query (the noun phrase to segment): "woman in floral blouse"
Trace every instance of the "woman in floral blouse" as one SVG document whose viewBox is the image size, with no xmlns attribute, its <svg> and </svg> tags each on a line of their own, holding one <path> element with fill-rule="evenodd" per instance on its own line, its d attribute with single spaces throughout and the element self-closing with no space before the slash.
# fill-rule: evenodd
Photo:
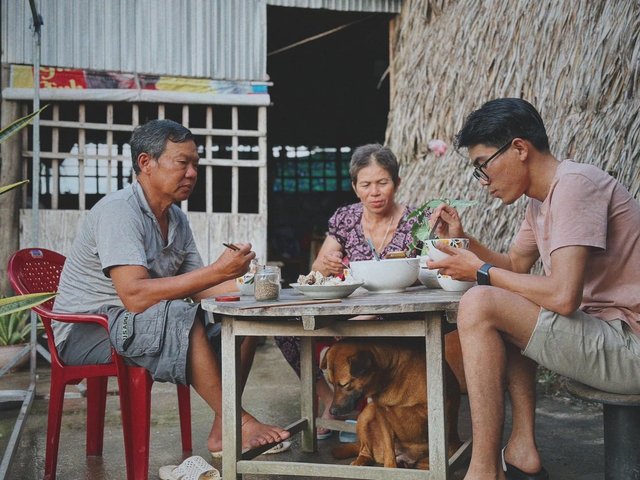
<svg viewBox="0 0 640 480">
<path fill-rule="evenodd" d="M 416 250 L 408 250 L 412 242 L 411 229 L 416 218 L 406 219 L 415 208 L 396 204 L 395 195 L 400 183 L 398 160 L 390 149 L 378 144 L 367 144 L 356 149 L 351 159 L 350 172 L 353 188 L 361 202 L 339 208 L 329 221 L 328 235 L 322 246 L 318 255 L 312 266 L 312 270 L 321 272 L 324 276 L 337 275 L 343 272 L 342 262 L 372 260 L 374 256 L 366 239 L 371 239 L 381 259 L 391 252 L 404 251 L 411 257 L 416 257 Z M 300 376 L 300 339 L 296 337 L 275 337 L 276 343 L 291 366 Z M 322 370 L 318 369 L 316 390 L 324 405 L 323 418 L 333 418 L 329 411 L 333 394 L 323 375 Z M 328 438 L 332 431 L 325 429 L 318 429 L 318 438 Z"/>
</svg>

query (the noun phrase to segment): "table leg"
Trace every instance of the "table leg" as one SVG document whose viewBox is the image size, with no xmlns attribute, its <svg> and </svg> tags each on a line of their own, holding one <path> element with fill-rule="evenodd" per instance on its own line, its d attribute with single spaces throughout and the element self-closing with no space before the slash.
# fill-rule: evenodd
<svg viewBox="0 0 640 480">
<path fill-rule="evenodd" d="M 315 358 L 315 337 L 309 336 L 301 336 L 301 418 L 308 419 L 307 427 L 302 431 L 302 439 L 301 443 L 302 451 L 307 452 L 315 452 L 317 449 L 317 440 L 315 428 L 315 421 L 317 408 L 316 391 L 316 383 L 315 381 L 317 369 Z"/>
<path fill-rule="evenodd" d="M 426 314 L 426 357 L 429 431 L 429 456 L 430 470 L 434 478 L 447 479 L 449 474 L 448 455 L 447 447 L 448 443 L 447 433 L 446 416 L 444 353 L 443 333 L 440 312 L 431 312 Z"/>
<path fill-rule="evenodd" d="M 237 461 L 241 458 L 242 450 L 241 416 L 240 412 L 241 406 L 240 353 L 241 339 L 235 336 L 233 331 L 234 317 L 222 316 L 221 345 L 221 358 L 223 358 L 222 378 L 223 400 L 222 409 L 223 427 L 223 451 L 222 464 L 225 480 L 241 480 L 242 475 L 237 475 Z"/>
</svg>

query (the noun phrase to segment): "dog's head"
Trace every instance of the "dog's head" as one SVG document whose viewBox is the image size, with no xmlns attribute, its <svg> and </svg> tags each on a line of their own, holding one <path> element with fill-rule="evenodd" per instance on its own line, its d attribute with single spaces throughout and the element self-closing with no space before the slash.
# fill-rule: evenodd
<svg viewBox="0 0 640 480">
<path fill-rule="evenodd" d="M 339 341 L 328 350 L 320 366 L 323 370 L 327 370 L 330 382 L 334 388 L 332 405 L 329 412 L 333 415 L 344 415 L 350 413 L 356 408 L 363 398 L 373 395 L 375 391 L 375 379 L 376 367 L 374 355 L 365 345 L 352 343 L 348 341 Z"/>
</svg>

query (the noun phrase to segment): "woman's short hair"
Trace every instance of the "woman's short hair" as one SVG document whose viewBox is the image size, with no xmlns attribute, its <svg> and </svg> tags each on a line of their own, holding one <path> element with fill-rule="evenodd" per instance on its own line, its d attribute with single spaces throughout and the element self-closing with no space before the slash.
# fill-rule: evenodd
<svg viewBox="0 0 640 480">
<path fill-rule="evenodd" d="M 518 138 L 529 141 L 539 152 L 549 152 L 549 143 L 545 127 L 537 110 L 527 101 L 517 98 L 502 98 L 488 101 L 479 109 L 468 115 L 462 128 L 456 136 L 454 145 L 456 149 L 475 146 L 480 144 L 498 148 L 513 139 Z"/>
<path fill-rule="evenodd" d="M 168 141 L 175 143 L 182 143 L 189 140 L 194 141 L 194 136 L 189 129 L 174 121 L 166 119 L 156 119 L 135 128 L 131 137 L 130 143 L 133 168 L 136 174 L 140 173 L 140 167 L 138 163 L 139 154 L 146 153 L 152 158 L 157 161 L 164 152 Z"/>
<path fill-rule="evenodd" d="M 388 171 L 391 176 L 394 185 L 398 186 L 399 170 L 399 165 L 395 154 L 388 147 L 375 143 L 361 146 L 356 149 L 353 154 L 351 159 L 349 172 L 353 185 L 357 184 L 357 177 L 359 172 L 364 168 L 372 164 L 376 164 Z"/>
</svg>

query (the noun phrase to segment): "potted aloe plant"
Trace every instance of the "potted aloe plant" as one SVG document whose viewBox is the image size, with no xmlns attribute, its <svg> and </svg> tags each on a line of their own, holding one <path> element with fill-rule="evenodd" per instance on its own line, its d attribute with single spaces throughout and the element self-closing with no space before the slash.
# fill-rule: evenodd
<svg viewBox="0 0 640 480">
<path fill-rule="evenodd" d="M 57 293 L 39 293 L 28 295 L 24 295 L 0 299 L 0 358 L 7 358 L 4 363 L 0 359 L 0 370 L 18 353 L 29 340 L 31 330 L 28 310 L 35 306 L 39 305 L 54 297 Z M 0 144 L 30 123 L 46 106 L 39 110 L 14 122 L 0 131 Z M 25 184 L 29 180 L 25 180 L 0 188 L 0 194 L 4 193 Z M 38 330 L 44 330 L 42 325 L 39 321 Z M 2 353 L 9 349 L 8 353 Z"/>
<path fill-rule="evenodd" d="M 4 368 L 23 348 L 29 342 L 31 330 L 30 313 L 29 309 L 55 296 L 53 293 L 20 296 L 0 299 L 0 311 L 5 312 L 11 312 L 0 315 L 0 369 Z M 15 368 L 19 368 L 28 362 L 29 356 L 23 356 L 20 361 L 16 363 Z M 42 323 L 38 320 L 37 329 L 37 334 L 41 334 L 44 330 Z"/>
</svg>

